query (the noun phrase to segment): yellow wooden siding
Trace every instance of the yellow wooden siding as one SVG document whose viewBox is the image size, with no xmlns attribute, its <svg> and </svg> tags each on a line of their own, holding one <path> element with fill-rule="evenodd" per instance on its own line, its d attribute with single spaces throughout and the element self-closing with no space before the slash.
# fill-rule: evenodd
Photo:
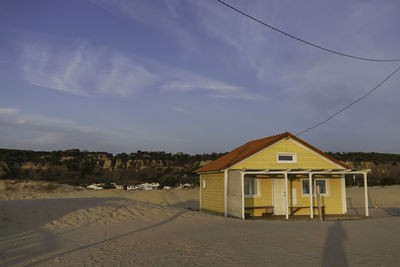
<svg viewBox="0 0 400 267">
<path fill-rule="evenodd" d="M 245 207 L 269 206 L 272 206 L 272 179 L 257 179 L 260 183 L 260 197 L 249 198 L 245 198 Z M 245 213 L 249 213 L 251 217 L 252 216 L 262 216 L 262 213 L 265 212 L 265 209 L 255 209 L 254 211 L 250 210 L 246 210 Z"/>
<path fill-rule="evenodd" d="M 342 195 L 341 178 L 327 178 L 328 196 L 321 196 L 321 205 L 325 207 L 325 214 L 343 214 L 342 205 Z M 309 195 L 303 196 L 302 191 L 302 183 L 300 178 L 296 178 L 291 180 L 289 184 L 289 191 L 290 193 L 294 187 L 296 189 L 297 201 L 297 207 L 310 207 Z M 310 215 L 310 208 L 306 208 L 298 211 L 295 215 Z M 292 194 L 289 194 L 289 206 L 293 206 Z M 317 207 L 317 198 L 313 196 L 313 205 Z M 318 210 L 314 208 L 314 213 L 317 214 Z"/>
<path fill-rule="evenodd" d="M 321 196 L 321 205 L 325 207 L 326 214 L 343 214 L 342 203 L 341 178 L 339 177 L 330 178 L 326 178 L 329 195 L 327 196 Z M 308 195 L 303 196 L 302 189 L 302 178 L 291 178 L 288 185 L 289 189 L 289 198 L 288 202 L 289 206 L 300 207 L 307 207 L 307 208 L 303 208 L 295 213 L 295 215 L 310 215 L 310 209 L 308 208 L 310 204 Z M 272 179 L 260 179 L 260 185 L 261 193 L 260 197 L 250 198 L 245 198 L 245 207 L 269 206 L 273 206 L 273 184 Z M 250 214 L 250 216 L 261 216 L 265 209 L 255 209 L 254 211 L 250 210 L 246 210 L 245 212 Z M 294 188 L 296 192 L 297 205 L 293 205 L 292 192 Z M 317 206 L 317 201 L 316 197 L 313 197 L 313 206 Z M 318 215 L 318 209 L 314 209 L 314 214 Z M 323 179 L 322 177 L 317 179 Z"/>
<path fill-rule="evenodd" d="M 224 172 L 219 173 L 209 173 L 200 175 L 201 197 L 201 207 L 202 211 L 213 212 L 219 214 L 224 214 Z M 205 179 L 205 188 L 203 188 L 203 182 Z"/>
<path fill-rule="evenodd" d="M 331 162 L 327 161 L 323 159 L 320 155 L 305 148 L 297 143 L 291 139 L 284 139 L 274 144 L 260 152 L 255 154 L 247 159 L 244 160 L 231 167 L 231 169 L 291 169 L 301 168 L 304 169 L 310 168 L 315 169 L 321 168 L 322 169 L 334 169 L 340 167 Z M 291 153 L 292 152 L 296 153 L 297 159 L 297 163 L 277 163 L 277 152 Z"/>
</svg>

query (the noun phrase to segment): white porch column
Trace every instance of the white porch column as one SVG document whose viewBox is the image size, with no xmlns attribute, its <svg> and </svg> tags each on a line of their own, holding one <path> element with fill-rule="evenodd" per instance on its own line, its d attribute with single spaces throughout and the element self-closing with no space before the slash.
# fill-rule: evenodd
<svg viewBox="0 0 400 267">
<path fill-rule="evenodd" d="M 202 188 L 202 183 L 201 174 L 198 176 L 200 176 L 199 179 L 199 186 L 200 184 L 199 189 L 199 212 L 201 213 L 202 206 L 201 205 Z"/>
<path fill-rule="evenodd" d="M 365 215 L 368 216 L 369 216 L 368 201 L 368 197 L 367 180 L 367 173 L 365 172 L 363 173 L 364 179 L 364 189 L 365 205 Z"/>
<path fill-rule="evenodd" d="M 342 196 L 342 212 L 343 214 L 347 214 L 347 204 L 346 189 L 345 178 L 345 174 L 341 174 L 341 180 Z"/>
<path fill-rule="evenodd" d="M 288 213 L 288 193 L 289 195 L 288 190 L 288 175 L 285 171 L 284 175 L 285 179 L 285 216 L 287 220 L 289 218 Z"/>
<path fill-rule="evenodd" d="M 228 204 L 227 200 L 228 190 L 228 170 L 224 170 L 224 217 L 227 217 Z"/>
<path fill-rule="evenodd" d="M 313 203 L 312 184 L 313 186 L 312 179 L 312 173 L 309 173 L 309 193 L 310 209 L 310 218 L 313 218 Z"/>
<path fill-rule="evenodd" d="M 241 172 L 241 190 L 242 206 L 242 217 L 243 221 L 245 219 L 244 198 L 244 177 L 245 173 L 243 172 Z"/>
</svg>

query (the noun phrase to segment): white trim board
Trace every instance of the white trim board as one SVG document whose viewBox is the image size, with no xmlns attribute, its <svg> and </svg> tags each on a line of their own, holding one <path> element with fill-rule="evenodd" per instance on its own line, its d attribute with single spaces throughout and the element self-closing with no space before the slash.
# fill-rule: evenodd
<svg viewBox="0 0 400 267">
<path fill-rule="evenodd" d="M 224 170 L 219 170 L 217 171 L 211 171 L 199 172 L 196 174 L 200 175 L 202 174 L 217 173 L 224 172 Z"/>
</svg>

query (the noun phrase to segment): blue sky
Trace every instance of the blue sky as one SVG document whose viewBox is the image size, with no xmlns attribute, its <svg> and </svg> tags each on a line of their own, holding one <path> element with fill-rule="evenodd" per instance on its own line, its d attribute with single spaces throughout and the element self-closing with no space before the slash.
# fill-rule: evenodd
<svg viewBox="0 0 400 267">
<path fill-rule="evenodd" d="M 297 133 L 324 119 L 374 87 L 400 65 L 400 63 L 375 63 L 340 57 L 304 45 L 268 29 L 232 11 L 214 0 L 157 0 L 21 1 L 2 0 L 0 6 L 0 147 L 39 150 L 53 150 L 75 148 L 116 153 L 143 150 L 196 153 L 221 152 L 228 151 L 250 140 L 285 132 Z M 381 58 L 399 58 L 400 31 L 400 4 L 397 0 L 387 1 L 322 1 L 318 0 L 292 1 L 226 1 L 260 19 L 290 33 L 321 45 L 357 56 Z M 400 114 L 399 95 L 400 75 L 396 75 L 364 100 L 322 126 L 299 137 L 325 151 L 368 151 L 400 153 Z"/>
</svg>

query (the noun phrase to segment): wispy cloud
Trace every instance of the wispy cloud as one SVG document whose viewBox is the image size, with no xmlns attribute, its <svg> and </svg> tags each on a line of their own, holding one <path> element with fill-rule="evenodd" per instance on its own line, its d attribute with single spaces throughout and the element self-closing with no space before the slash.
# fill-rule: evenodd
<svg viewBox="0 0 400 267">
<path fill-rule="evenodd" d="M 98 143 L 105 144 L 117 136 L 119 134 L 102 129 L 82 124 L 75 121 L 37 114 L 27 113 L 17 108 L 2 107 L 0 110 L 0 142 L 4 145 L 14 148 L 45 149 L 63 149 L 76 147 L 85 148 L 94 148 Z"/>
<path fill-rule="evenodd" d="M 234 99 L 253 100 L 265 100 L 269 98 L 261 95 L 251 93 L 240 87 L 227 84 L 216 81 L 205 79 L 198 77 L 190 80 L 189 79 L 183 80 L 173 81 L 166 84 L 161 88 L 165 91 L 172 91 L 184 93 L 197 90 L 198 91 L 202 90 L 208 92 L 209 96 L 217 98 Z"/>
<path fill-rule="evenodd" d="M 157 76 L 147 70 L 142 66 L 135 63 L 120 53 L 101 48 L 94 47 L 85 42 L 73 47 L 69 47 L 57 48 L 37 43 L 25 44 L 21 59 L 24 78 L 29 82 L 35 85 L 54 89 L 74 94 L 85 96 L 110 95 L 129 96 L 139 91 L 144 87 L 154 84 L 157 80 Z"/>
<path fill-rule="evenodd" d="M 195 73 L 151 60 L 139 57 L 128 56 L 120 52 L 115 52 L 93 46 L 85 42 L 69 49 L 53 47 L 35 43 L 25 45 L 21 58 L 24 79 L 35 85 L 58 90 L 78 95 L 91 97 L 108 95 L 129 96 L 146 89 L 176 92 L 186 92 L 204 90 L 211 97 L 218 98 L 252 100 L 266 100 L 264 96 L 252 93 L 250 90 L 213 79 L 207 78 Z"/>
<path fill-rule="evenodd" d="M 15 108 L 1 108 L 0 106 L 0 115 L 5 115 L 18 113 L 19 111 L 19 109 Z"/>
<path fill-rule="evenodd" d="M 173 111 L 182 113 L 185 112 L 185 109 L 180 107 L 175 106 L 171 106 L 170 109 Z"/>
<path fill-rule="evenodd" d="M 73 131 L 83 133 L 96 133 L 97 129 L 88 126 L 80 125 L 70 120 L 61 119 L 35 114 L 30 114 L 22 112 L 19 108 L 6 108 L 0 108 L 0 124 L 17 126 L 20 127 L 29 127 L 30 129 L 34 129 L 42 131 L 50 131 L 48 132 L 58 131 L 62 132 L 69 131 L 67 132 Z"/>
<path fill-rule="evenodd" d="M 109 129 L 103 125 L 93 126 L 74 120 L 62 119 L 55 117 L 29 113 L 18 108 L 10 107 L 0 107 L 0 143 L 4 147 L 26 149 L 54 150 L 75 148 L 86 149 L 97 151 L 120 152 L 131 152 L 137 149 L 144 150 L 149 150 L 166 149 L 172 143 L 177 146 L 181 145 L 185 142 L 184 138 L 169 136 L 167 132 L 159 133 L 155 132 L 148 129 L 138 121 L 132 128 L 132 125 L 127 125 L 121 126 L 117 129 Z M 171 109 L 176 112 L 185 112 L 185 110 L 177 106 L 172 106 Z"/>
</svg>

